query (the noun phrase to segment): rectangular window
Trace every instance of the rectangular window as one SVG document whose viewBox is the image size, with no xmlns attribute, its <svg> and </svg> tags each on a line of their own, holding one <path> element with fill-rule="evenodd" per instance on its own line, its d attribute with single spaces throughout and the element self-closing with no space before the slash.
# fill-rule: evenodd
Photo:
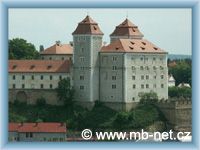
<svg viewBox="0 0 200 150">
<path fill-rule="evenodd" d="M 22 80 L 26 79 L 25 78 L 24 74 L 23 76 L 22 74 Z"/>
<path fill-rule="evenodd" d="M 41 80 L 43 80 L 43 75 L 41 75 Z"/>
<path fill-rule="evenodd" d="M 43 85 L 42 83 L 40 86 L 42 90 L 44 86 Z"/>
<path fill-rule="evenodd" d="M 51 81 L 53 77 L 51 76 L 53 75 L 50 75 L 50 79 Z"/>
<path fill-rule="evenodd" d="M 132 76 L 132 80 L 135 80 L 135 76 Z"/>
<path fill-rule="evenodd" d="M 143 85 L 142 83 L 141 88 L 144 89 L 144 84 Z"/>
<path fill-rule="evenodd" d="M 112 80 L 116 80 L 116 76 L 112 76 Z"/>
<path fill-rule="evenodd" d="M 161 84 L 161 88 L 164 88 L 164 84 Z"/>
<path fill-rule="evenodd" d="M 157 60 L 155 59 L 157 58 L 153 57 L 153 61 Z"/>
<path fill-rule="evenodd" d="M 161 79 L 164 79 L 164 75 L 161 75 Z"/>
<path fill-rule="evenodd" d="M 137 88 L 136 87 L 135 83 L 134 85 L 133 83 L 133 89 Z"/>
<path fill-rule="evenodd" d="M 144 75 L 142 75 L 141 78 L 141 80 L 144 80 Z"/>
<path fill-rule="evenodd" d="M 146 88 L 149 88 L 149 84 L 146 84 Z"/>
<path fill-rule="evenodd" d="M 15 84 L 13 84 L 13 89 L 15 89 Z"/>
<path fill-rule="evenodd" d="M 33 137 L 33 133 L 31 131 L 30 136 L 31 139 Z"/>
<path fill-rule="evenodd" d="M 59 79 L 62 80 L 62 76 L 60 74 Z"/>
<path fill-rule="evenodd" d="M 28 132 L 27 134 L 26 132 L 26 138 L 30 137 L 29 136 Z"/>
<path fill-rule="evenodd" d="M 84 90 L 84 86 L 81 85 L 80 88 L 80 90 Z"/>
<path fill-rule="evenodd" d="M 156 75 L 154 75 L 154 79 L 156 79 Z"/>
<path fill-rule="evenodd" d="M 83 62 L 84 62 L 84 57 L 80 57 L 80 61 Z"/>
<path fill-rule="evenodd" d="M 113 61 L 116 61 L 117 59 L 116 55 L 115 57 L 114 55 L 112 58 Z"/>
<path fill-rule="evenodd" d="M 142 66 L 140 66 L 140 70 L 144 70 L 144 67 Z"/>
<path fill-rule="evenodd" d="M 24 89 L 25 88 L 25 84 L 22 84 L 22 88 Z"/>
<path fill-rule="evenodd" d="M 135 70 L 136 69 L 135 66 L 132 66 L 132 70 Z"/>
<path fill-rule="evenodd" d="M 113 70 L 117 70 L 117 66 L 113 66 L 112 69 Z"/>
<path fill-rule="evenodd" d="M 13 79 L 14 81 L 16 77 L 14 76 L 16 75 L 13 75 Z"/>
<path fill-rule="evenodd" d="M 149 75 L 146 75 L 146 79 L 148 80 L 149 79 Z"/>
<path fill-rule="evenodd" d="M 51 85 L 50 83 L 50 89 L 54 88 L 53 87 L 52 83 Z"/>
<path fill-rule="evenodd" d="M 84 80 L 84 76 L 82 76 L 84 75 L 80 76 L 80 80 Z"/>
<path fill-rule="evenodd" d="M 153 66 L 153 70 L 156 70 L 156 66 Z"/>
<path fill-rule="evenodd" d="M 116 89 L 116 85 L 114 83 L 112 86 L 112 89 Z"/>
<path fill-rule="evenodd" d="M 32 80 L 34 80 L 34 75 L 31 76 Z"/>
<path fill-rule="evenodd" d="M 132 97 L 132 101 L 135 101 L 135 97 Z"/>
</svg>

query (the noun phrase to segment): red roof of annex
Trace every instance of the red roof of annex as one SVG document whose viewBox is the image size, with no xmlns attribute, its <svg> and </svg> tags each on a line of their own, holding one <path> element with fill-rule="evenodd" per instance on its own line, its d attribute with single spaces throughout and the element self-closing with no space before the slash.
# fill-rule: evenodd
<svg viewBox="0 0 200 150">
<path fill-rule="evenodd" d="M 35 132 L 52 133 L 66 133 L 66 125 L 63 123 L 9 123 L 9 132 Z"/>
</svg>

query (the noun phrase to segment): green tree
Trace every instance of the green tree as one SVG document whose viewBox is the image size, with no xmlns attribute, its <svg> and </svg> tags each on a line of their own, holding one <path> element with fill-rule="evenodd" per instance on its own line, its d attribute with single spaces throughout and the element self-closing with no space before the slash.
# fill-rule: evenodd
<svg viewBox="0 0 200 150">
<path fill-rule="evenodd" d="M 71 108 L 73 107 L 73 103 L 74 93 L 75 92 L 71 85 L 70 80 L 68 77 L 67 79 L 65 78 L 59 81 L 57 89 L 56 88 L 58 99 L 59 97 L 59 100 L 63 102 L 65 106 L 69 107 L 67 108 Z"/>
<path fill-rule="evenodd" d="M 179 61 L 181 60 L 177 61 L 179 60 L 176 61 L 177 65 L 170 67 L 169 68 L 169 74 L 172 74 L 174 77 L 176 81 L 176 85 L 180 85 L 179 84 L 184 82 L 185 83 L 189 83 L 191 85 L 192 80 L 191 79 L 192 68 L 191 61 L 190 62 L 187 58 L 186 60 L 183 60 Z"/>
<path fill-rule="evenodd" d="M 168 92 L 169 97 L 178 97 L 176 98 L 182 97 L 187 98 L 191 98 L 192 94 L 192 89 L 188 87 L 169 87 Z"/>
<path fill-rule="evenodd" d="M 147 93 L 141 93 L 139 94 L 140 100 L 140 104 L 145 104 L 143 105 L 149 104 L 153 104 L 157 102 L 158 101 L 158 97 L 156 93 L 154 92 L 151 92 Z"/>
<path fill-rule="evenodd" d="M 11 40 L 9 40 L 9 59 L 35 59 L 39 58 L 39 52 L 36 50 L 34 45 L 30 43 L 29 44 L 26 40 L 19 38 L 15 38 Z"/>
</svg>

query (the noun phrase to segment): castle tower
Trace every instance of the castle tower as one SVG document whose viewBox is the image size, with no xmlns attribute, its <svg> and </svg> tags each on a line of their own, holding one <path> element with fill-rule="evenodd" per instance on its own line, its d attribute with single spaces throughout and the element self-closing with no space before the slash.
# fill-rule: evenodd
<svg viewBox="0 0 200 150">
<path fill-rule="evenodd" d="M 76 29 L 72 34 L 73 35 L 74 47 L 74 71 L 73 69 L 75 96 L 75 101 L 80 102 L 78 103 L 86 106 L 86 107 L 91 105 L 92 103 L 93 105 L 96 100 L 99 100 L 99 52 L 102 46 L 102 40 L 103 34 L 99 27 L 97 23 L 88 16 L 87 15 L 85 19 L 79 23 Z"/>
<path fill-rule="evenodd" d="M 112 34 L 110 34 L 110 41 L 112 42 L 116 40 L 117 39 L 141 39 L 143 38 L 143 34 L 139 31 L 138 27 L 135 25 L 130 21 L 126 18 L 120 25 L 116 26 L 116 27 Z"/>
</svg>

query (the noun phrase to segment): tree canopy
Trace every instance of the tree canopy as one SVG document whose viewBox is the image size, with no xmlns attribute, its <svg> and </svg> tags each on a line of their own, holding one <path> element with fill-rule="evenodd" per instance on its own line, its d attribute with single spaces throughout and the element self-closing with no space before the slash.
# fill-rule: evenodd
<svg viewBox="0 0 200 150">
<path fill-rule="evenodd" d="M 35 48 L 35 47 L 32 43 L 28 43 L 25 39 L 17 38 L 13 38 L 15 39 L 9 40 L 9 59 L 35 59 L 39 58 L 39 53 Z"/>
</svg>

